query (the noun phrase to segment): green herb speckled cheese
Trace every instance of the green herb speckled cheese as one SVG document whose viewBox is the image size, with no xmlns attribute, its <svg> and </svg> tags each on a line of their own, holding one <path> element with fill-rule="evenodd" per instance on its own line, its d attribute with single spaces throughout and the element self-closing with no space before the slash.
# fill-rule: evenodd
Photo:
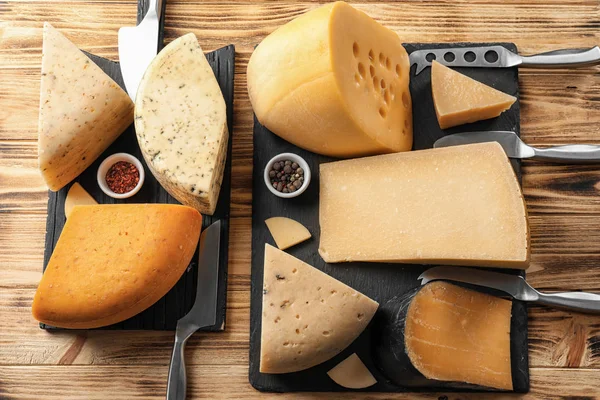
<svg viewBox="0 0 600 400">
<path fill-rule="evenodd" d="M 175 40 L 163 49 L 152 62 L 145 73 L 137 92 L 135 108 L 135 124 L 139 145 L 150 170 L 164 188 L 181 203 L 195 208 L 203 214 L 213 215 L 218 199 L 227 152 L 228 135 L 225 102 L 216 78 L 194 34 L 190 33 Z"/>
<path fill-rule="evenodd" d="M 70 41 L 49 24 L 45 22 L 43 32 L 43 47 L 38 134 L 38 157 L 40 170 L 50 190 L 57 191 L 75 178 L 94 162 L 101 154 L 133 121 L 133 103 L 127 94 L 106 74 Z"/>
</svg>

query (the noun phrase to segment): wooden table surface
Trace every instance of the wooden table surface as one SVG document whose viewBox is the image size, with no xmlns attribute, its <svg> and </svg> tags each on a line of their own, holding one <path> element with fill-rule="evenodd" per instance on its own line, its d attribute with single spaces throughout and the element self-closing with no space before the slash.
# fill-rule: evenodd
<svg viewBox="0 0 600 400">
<path fill-rule="evenodd" d="M 33 295 L 41 276 L 47 200 L 47 191 L 36 167 L 36 148 L 42 23 L 48 20 L 81 48 L 103 57 L 117 59 L 117 28 L 136 24 L 136 0 L 58 1 L 5 0 L 0 5 L 0 399 L 104 399 L 163 398 L 174 332 L 131 331 L 47 332 L 39 328 L 30 311 Z M 166 42 L 190 31 L 195 33 L 206 52 L 231 43 L 236 45 L 235 109 L 228 307 L 226 333 L 196 333 L 187 344 L 189 398 L 269 398 L 248 385 L 248 361 L 251 213 L 252 114 L 246 88 L 246 65 L 254 46 L 271 31 L 319 3 L 284 1 L 262 2 L 169 0 L 166 13 Z M 397 32 L 405 42 L 474 41 L 504 41 L 516 43 L 522 54 L 561 48 L 589 47 L 600 43 L 600 0 L 447 1 L 360 2 L 354 5 Z M 600 292 L 600 166 L 564 166 L 524 162 L 523 187 L 530 215 L 532 242 L 532 262 L 527 279 L 540 290 L 581 290 Z M 534 307 L 529 312 L 531 392 L 522 398 L 600 398 L 600 317 Z M 530 144 L 600 143 L 600 67 L 573 70 L 520 70 L 523 139 Z M 346 394 L 347 399 L 405 399 L 444 398 L 444 393 L 430 394 Z M 448 394 L 448 399 L 521 398 L 517 395 Z M 271 397 L 290 399 L 341 398 L 339 394 L 291 394 Z"/>
</svg>

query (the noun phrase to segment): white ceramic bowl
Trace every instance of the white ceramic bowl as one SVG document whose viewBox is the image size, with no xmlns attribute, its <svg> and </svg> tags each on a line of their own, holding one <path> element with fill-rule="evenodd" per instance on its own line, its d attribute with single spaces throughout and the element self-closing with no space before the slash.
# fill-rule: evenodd
<svg viewBox="0 0 600 400">
<path fill-rule="evenodd" d="M 99 186 L 104 193 L 109 196 L 116 199 L 123 199 L 128 198 L 136 194 L 140 189 L 144 183 L 145 175 L 144 169 L 142 163 L 135 157 L 127 153 L 116 153 L 106 158 L 99 166 L 97 174 L 97 181 Z M 135 188 L 127 193 L 117 194 L 110 189 L 106 182 L 106 175 L 109 169 L 115 164 L 121 161 L 129 162 L 134 165 L 139 171 L 139 181 Z"/>
<path fill-rule="evenodd" d="M 266 165 L 264 171 L 264 180 L 265 184 L 271 193 L 281 198 L 292 198 L 301 195 L 309 186 L 311 179 L 311 171 L 309 166 L 303 158 L 293 153 L 281 153 L 272 158 Z M 288 193 L 279 192 L 273 187 L 270 181 L 269 174 L 272 164 L 278 161 L 284 161 L 286 160 L 290 160 L 297 163 L 304 171 L 304 181 L 301 187 L 294 192 Z"/>
</svg>

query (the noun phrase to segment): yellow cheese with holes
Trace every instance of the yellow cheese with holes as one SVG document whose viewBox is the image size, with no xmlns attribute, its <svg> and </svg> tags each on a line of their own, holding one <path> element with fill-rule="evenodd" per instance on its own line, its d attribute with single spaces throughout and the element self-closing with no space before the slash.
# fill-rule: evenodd
<svg viewBox="0 0 600 400">
<path fill-rule="evenodd" d="M 94 198 L 76 181 L 71 187 L 68 192 L 65 201 L 65 215 L 67 219 L 71 213 L 73 208 L 77 205 L 93 205 L 97 204 Z"/>
<path fill-rule="evenodd" d="M 40 105 L 38 127 L 38 154 L 39 168 L 46 183 L 50 190 L 57 191 L 70 182 L 91 165 L 100 155 L 133 121 L 133 104 L 126 92 L 71 42 L 48 23 L 44 23 L 41 76 Z"/>
<path fill-rule="evenodd" d="M 431 71 L 431 85 L 435 109 L 440 127 L 444 129 L 463 124 L 470 123 L 499 116 L 503 112 L 509 109 L 516 100 L 514 96 L 508 95 L 451 69 L 433 60 Z"/>
<path fill-rule="evenodd" d="M 373 376 L 369 370 L 355 353 L 352 354 L 329 371 L 327 373 L 332 380 L 341 386 L 352 389 L 362 389 L 372 386 L 378 382 Z"/>
<path fill-rule="evenodd" d="M 247 76 L 249 96 L 258 120 L 271 131 L 293 144 L 319 154 L 340 157 L 348 157 L 410 150 L 412 146 L 412 116 L 409 86 L 409 58 L 397 34 L 344 2 L 334 2 L 310 11 L 279 28 L 264 39 L 254 51 L 248 65 Z"/>
<path fill-rule="evenodd" d="M 465 382 L 499 389 L 512 390 L 510 341 L 511 301 L 467 289 L 445 282 L 432 282 L 421 288 L 409 305 L 405 325 L 405 348 L 413 366 L 427 378 L 436 380 Z"/>
<path fill-rule="evenodd" d="M 385 155 L 320 164 L 320 195 L 319 218 L 321 231 L 319 252 L 326 262 L 355 261 L 469 265 L 516 268 L 527 268 L 529 261 L 529 235 L 527 213 L 520 187 L 508 158 L 499 144 L 493 142 Z"/>
<path fill-rule="evenodd" d="M 309 239 L 311 235 L 307 228 L 298 222 L 292 219 L 283 217 L 274 217 L 264 220 L 279 249 L 283 250 Z"/>
<path fill-rule="evenodd" d="M 319 364 L 335 356 L 353 342 L 366 327 L 378 308 L 378 303 L 330 276 L 294 257 L 266 243 L 265 248 L 261 340 L 260 372 L 277 374 L 300 371 Z"/>
<path fill-rule="evenodd" d="M 127 319 L 143 311 L 164 296 L 177 282 L 188 266 L 197 247 L 203 217 L 191 207 L 165 204 L 117 204 L 113 205 L 75 206 L 63 229 L 35 295 L 32 307 L 33 316 L 39 321 L 57 327 L 84 329 L 110 325 Z"/>
</svg>

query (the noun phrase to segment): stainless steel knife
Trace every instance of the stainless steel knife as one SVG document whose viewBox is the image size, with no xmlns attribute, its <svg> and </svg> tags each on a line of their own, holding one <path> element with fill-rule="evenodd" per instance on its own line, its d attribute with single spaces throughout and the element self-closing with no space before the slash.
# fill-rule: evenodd
<svg viewBox="0 0 600 400">
<path fill-rule="evenodd" d="M 600 163 L 600 146 L 596 145 L 569 145 L 549 147 L 540 149 L 525 144 L 514 132 L 508 131 L 485 131 L 483 132 L 466 132 L 448 135 L 441 138 L 436 141 L 433 146 L 434 148 L 488 142 L 498 142 L 504 149 L 508 157 L 513 158 L 542 160 L 559 163 L 586 164 Z"/>
<path fill-rule="evenodd" d="M 491 67 L 502 68 L 519 66 L 520 67 L 543 68 L 581 67 L 600 63 L 600 48 L 596 46 L 588 49 L 569 49 L 557 50 L 529 56 L 521 56 L 501 46 L 494 46 L 462 47 L 437 49 L 423 49 L 414 51 L 410 55 L 410 65 L 417 64 L 415 75 L 417 75 L 427 67 L 435 60 L 447 66 L 454 67 Z"/>
<path fill-rule="evenodd" d="M 447 280 L 461 282 L 496 289 L 507 293 L 516 299 L 529 302 L 532 302 L 589 313 L 600 313 L 600 294 L 596 294 L 584 292 L 567 292 L 546 294 L 539 292 L 529 285 L 523 277 L 515 275 L 486 271 L 478 269 L 458 267 L 434 267 L 427 270 L 418 277 L 422 285 L 435 280 Z"/>
<path fill-rule="evenodd" d="M 185 400 L 186 396 L 186 384 L 187 386 L 184 352 L 186 342 L 193 333 L 201 328 L 216 324 L 220 245 L 221 229 L 221 221 L 219 220 L 205 229 L 201 234 L 199 250 L 198 275 L 196 298 L 194 304 L 189 312 L 177 322 L 175 341 L 169 371 L 166 400 Z"/>
<path fill-rule="evenodd" d="M 133 101 L 135 100 L 137 89 L 144 73 L 152 60 L 158 52 L 159 44 L 159 34 L 161 14 L 164 0 L 149 0 L 149 8 L 144 18 L 138 26 L 134 27 L 123 27 L 119 29 L 118 36 L 118 48 L 120 67 L 127 92 Z"/>
</svg>

